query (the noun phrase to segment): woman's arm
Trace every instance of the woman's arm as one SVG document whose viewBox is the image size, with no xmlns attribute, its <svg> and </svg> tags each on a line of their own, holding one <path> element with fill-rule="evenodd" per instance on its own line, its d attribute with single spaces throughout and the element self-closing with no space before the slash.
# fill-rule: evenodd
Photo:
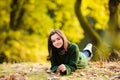
<svg viewBox="0 0 120 80">
<path fill-rule="evenodd" d="M 67 75 L 70 74 L 70 73 L 75 71 L 77 68 L 77 64 L 79 56 L 79 49 L 77 45 L 75 44 L 71 44 L 73 45 L 69 48 L 68 55 L 69 55 L 68 62 L 67 64 L 64 64 L 66 68 L 66 71 L 65 72 L 61 72 L 61 74 L 65 75 L 63 74 Z"/>
<path fill-rule="evenodd" d="M 56 72 L 58 67 L 54 61 L 53 60 L 52 58 L 51 60 L 51 71 L 55 73 Z"/>
</svg>

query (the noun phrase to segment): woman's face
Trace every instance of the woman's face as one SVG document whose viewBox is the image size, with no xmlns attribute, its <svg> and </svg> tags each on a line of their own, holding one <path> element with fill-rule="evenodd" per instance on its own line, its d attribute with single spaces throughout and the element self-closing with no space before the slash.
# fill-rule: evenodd
<svg viewBox="0 0 120 80">
<path fill-rule="evenodd" d="M 52 43 L 54 47 L 59 48 L 61 48 L 63 45 L 63 39 L 56 33 L 52 35 L 51 38 Z"/>
</svg>

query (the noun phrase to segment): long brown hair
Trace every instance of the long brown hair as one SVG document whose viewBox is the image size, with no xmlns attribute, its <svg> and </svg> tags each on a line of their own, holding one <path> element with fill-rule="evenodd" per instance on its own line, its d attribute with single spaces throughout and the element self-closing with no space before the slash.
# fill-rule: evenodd
<svg viewBox="0 0 120 80">
<path fill-rule="evenodd" d="M 51 31 L 50 35 L 48 37 L 48 49 L 49 55 L 47 56 L 47 60 L 50 60 L 52 56 L 53 52 L 53 48 L 55 48 L 52 43 L 51 38 L 52 35 L 57 34 L 62 38 L 63 42 L 63 49 L 62 54 L 65 54 L 65 51 L 66 53 L 68 48 L 69 42 L 64 33 L 60 30 L 54 30 L 52 31 Z"/>
</svg>

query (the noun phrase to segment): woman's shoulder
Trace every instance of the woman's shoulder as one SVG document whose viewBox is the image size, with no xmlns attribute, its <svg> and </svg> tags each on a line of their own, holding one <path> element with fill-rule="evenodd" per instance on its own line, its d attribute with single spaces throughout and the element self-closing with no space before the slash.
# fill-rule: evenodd
<svg viewBox="0 0 120 80">
<path fill-rule="evenodd" d="M 70 42 L 70 48 L 78 48 L 78 45 L 75 43 Z"/>
<path fill-rule="evenodd" d="M 75 52 L 77 53 L 75 54 L 79 53 L 75 51 L 79 51 L 79 48 L 77 44 L 75 43 L 70 43 L 70 48 L 69 46 L 68 50 L 71 54 Z"/>
</svg>

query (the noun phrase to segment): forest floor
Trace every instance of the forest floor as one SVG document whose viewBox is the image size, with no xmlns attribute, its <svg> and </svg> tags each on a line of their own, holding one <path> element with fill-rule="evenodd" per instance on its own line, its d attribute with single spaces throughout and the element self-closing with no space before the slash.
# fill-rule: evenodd
<svg viewBox="0 0 120 80">
<path fill-rule="evenodd" d="M 89 64 L 86 68 L 82 69 L 77 69 L 74 73 L 73 71 L 70 75 L 66 76 L 63 76 L 57 75 L 53 73 L 50 72 L 49 67 L 50 69 L 50 64 L 42 63 L 16 63 L 12 64 L 10 63 L 6 63 L 0 64 L 0 80 L 120 80 L 120 61 L 112 62 L 104 62 L 101 61 L 97 62 L 89 62 Z"/>
</svg>

